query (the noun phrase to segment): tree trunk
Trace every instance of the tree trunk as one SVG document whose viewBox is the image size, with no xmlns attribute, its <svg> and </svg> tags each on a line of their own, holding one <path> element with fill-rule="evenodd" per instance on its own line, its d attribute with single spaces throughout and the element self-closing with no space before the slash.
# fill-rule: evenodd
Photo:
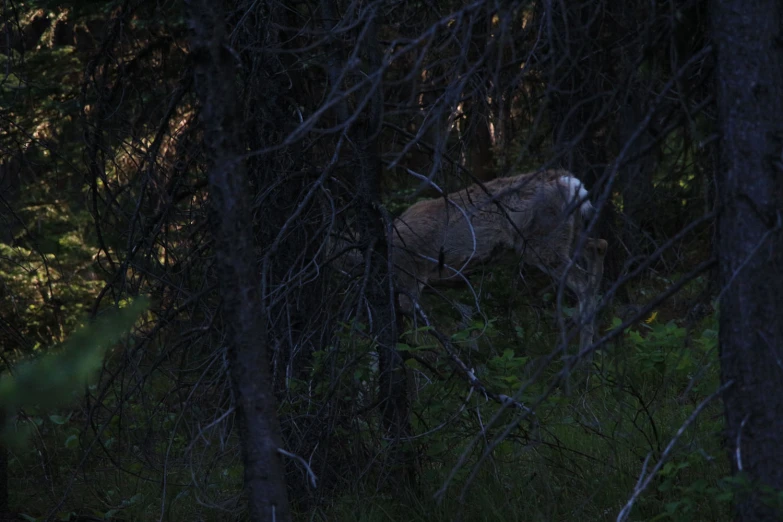
<svg viewBox="0 0 783 522">
<path fill-rule="evenodd" d="M 390 244 L 391 235 L 387 233 L 390 217 L 382 212 L 379 184 L 382 167 L 379 139 L 383 115 L 383 93 L 380 85 L 374 85 L 370 103 L 356 137 L 359 168 L 356 181 L 360 215 L 368 216 L 359 223 L 361 241 L 371 249 L 372 266 L 367 284 L 367 300 L 372 318 L 373 328 L 372 332 L 378 344 L 379 356 L 379 397 L 384 435 L 392 440 L 388 471 L 393 480 L 399 483 L 411 477 L 411 467 L 400 439 L 410 435 L 409 407 L 407 392 L 407 374 L 403 358 L 396 348 L 398 337 L 394 297 L 394 287 L 391 283 L 392 271 L 388 249 Z M 365 46 L 369 72 L 379 71 L 381 66 L 381 53 L 378 41 L 378 12 L 367 23 Z"/>
<path fill-rule="evenodd" d="M 206 144 L 209 148 L 212 164 L 209 173 L 209 181 L 212 216 L 211 220 L 227 331 L 227 349 L 245 470 L 245 484 L 251 521 L 290 521 L 283 462 L 277 449 L 281 447 L 275 399 L 272 388 L 267 350 L 267 333 L 266 312 L 254 256 L 254 237 L 245 162 L 240 158 L 243 151 L 241 129 L 243 125 L 234 83 L 236 76 L 234 55 L 228 50 L 225 38 L 224 15 L 219 2 L 212 0 L 191 0 L 188 4 L 192 35 L 191 42 L 195 65 L 196 88 L 201 100 Z"/>
<path fill-rule="evenodd" d="M 718 177 L 718 193 L 721 206 L 718 221 L 721 284 L 722 290 L 720 327 L 721 369 L 723 383 L 732 383 L 723 394 L 727 427 L 727 443 L 735 475 L 741 473 L 753 483 L 752 491 L 747 494 L 740 492 L 736 498 L 737 521 L 781 520 L 783 514 L 769 503 L 783 488 L 783 394 L 779 388 L 783 378 L 783 300 L 783 238 L 781 234 L 781 202 L 783 198 L 783 165 L 781 161 L 783 121 L 783 5 L 777 0 L 716 0 L 712 6 L 712 34 L 717 54 L 717 99 L 722 137 L 721 167 Z"/>
<path fill-rule="evenodd" d="M 10 513 L 9 497 L 8 466 L 8 449 L 4 444 L 0 444 L 0 520 L 4 519 L 6 515 Z M 7 418 L 5 409 L 0 409 L 0 432 L 3 432 L 5 428 L 5 423 Z"/>
<path fill-rule="evenodd" d="M 651 242 L 647 225 L 647 221 L 657 215 L 654 208 L 655 202 L 653 195 L 653 175 L 656 166 L 651 134 L 645 130 L 633 143 L 628 152 L 629 159 L 620 168 L 620 186 L 623 198 L 623 213 L 622 220 L 623 240 L 631 256 L 644 256 L 650 253 Z M 645 114 L 641 98 L 632 90 L 620 111 L 619 146 L 623 148 L 636 131 Z M 642 150 L 649 150 L 645 155 L 639 155 Z"/>
<path fill-rule="evenodd" d="M 556 152 L 561 155 L 560 165 L 572 171 L 586 186 L 591 193 L 602 176 L 607 163 L 607 143 L 603 137 L 606 133 L 605 97 L 596 96 L 606 89 L 605 82 L 615 74 L 603 53 L 595 51 L 602 48 L 599 20 L 604 16 L 602 4 L 555 3 L 551 7 L 552 34 L 550 41 L 554 54 L 563 63 L 552 72 L 551 112 L 553 124 L 553 146 Z M 606 239 L 610 245 L 605 257 L 603 285 L 609 285 L 620 277 L 625 258 L 623 250 L 614 239 L 621 236 L 617 222 L 617 212 L 610 198 L 603 206 L 597 223 L 592 232 L 593 237 Z M 615 296 L 622 301 L 628 301 L 627 291 L 624 285 Z"/>
<path fill-rule="evenodd" d="M 487 101 L 485 91 L 486 85 L 475 85 L 465 95 L 466 99 L 463 103 L 465 117 L 461 123 L 462 133 L 461 139 L 466 147 L 467 166 L 477 181 L 485 182 L 495 178 L 494 154 L 490 129 L 491 110 Z M 467 51 L 470 62 L 475 63 L 482 59 L 486 51 L 488 34 L 490 30 L 486 12 L 479 12 L 476 19 L 471 27 L 472 36 L 470 45 Z M 471 184 L 476 180 L 467 180 Z"/>
<path fill-rule="evenodd" d="M 481 109 L 484 102 L 480 100 L 469 99 L 462 103 L 466 114 L 463 126 L 462 140 L 466 148 L 467 166 L 475 179 L 467 180 L 469 184 L 477 181 L 486 182 L 495 178 L 494 159 L 492 144 L 492 139 L 489 126 L 489 115 L 482 113 Z"/>
<path fill-rule="evenodd" d="M 382 209 L 379 185 L 382 170 L 381 151 L 379 141 L 383 119 L 383 85 L 380 79 L 367 87 L 372 91 L 362 93 L 361 98 L 368 97 L 369 102 L 351 132 L 359 165 L 355 177 L 357 212 L 357 230 L 360 241 L 369 257 L 370 267 L 363 296 L 366 301 L 358 303 L 357 319 L 362 320 L 366 318 L 378 347 L 379 363 L 379 404 L 381 411 L 381 423 L 384 436 L 392 440 L 386 474 L 396 479 L 405 478 L 411 469 L 399 439 L 410 434 L 409 410 L 407 392 L 407 374 L 403 359 L 396 347 L 398 336 L 392 279 L 392 269 L 388 248 L 390 243 L 387 239 L 387 225 L 390 218 Z M 366 25 L 359 32 L 364 35 L 364 41 L 357 41 L 356 45 L 364 49 L 368 75 L 380 74 L 382 55 L 378 40 L 379 11 L 368 14 Z M 338 85 L 342 76 L 341 68 L 345 67 L 343 54 L 340 48 L 332 46 L 335 50 L 329 62 L 328 73 L 332 85 Z M 324 30 L 330 32 L 336 20 L 336 7 L 333 0 L 322 0 L 321 5 L 324 16 Z M 343 99 L 334 104 L 334 113 L 338 122 L 347 121 L 349 112 L 347 100 Z"/>
</svg>

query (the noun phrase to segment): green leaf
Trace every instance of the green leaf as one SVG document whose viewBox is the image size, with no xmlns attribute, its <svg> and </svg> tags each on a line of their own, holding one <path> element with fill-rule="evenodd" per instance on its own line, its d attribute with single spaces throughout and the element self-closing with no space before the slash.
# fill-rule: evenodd
<svg viewBox="0 0 783 522">
<path fill-rule="evenodd" d="M 467 330 L 462 330 L 455 333 L 451 336 L 451 340 L 454 342 L 458 342 L 467 340 L 470 336 L 470 332 Z"/>
<path fill-rule="evenodd" d="M 78 437 L 76 434 L 72 434 L 66 439 L 65 444 L 65 448 L 69 449 L 73 449 L 77 447 L 78 443 Z"/>
<path fill-rule="evenodd" d="M 435 347 L 431 344 L 429 344 L 414 346 L 409 345 L 405 343 L 397 343 L 396 348 L 399 351 L 408 352 L 412 352 L 425 351 Z"/>
<path fill-rule="evenodd" d="M 59 415 L 53 414 L 55 415 L 50 415 L 49 418 L 53 423 L 58 425 L 62 425 L 68 422 L 71 416 L 71 414 L 68 415 L 68 417 L 63 417 Z"/>
<path fill-rule="evenodd" d="M 670 514 L 674 514 L 678 508 L 681 504 L 681 501 L 674 501 L 676 502 L 671 502 L 666 504 L 665 507 L 666 511 Z"/>
<path fill-rule="evenodd" d="M 714 497 L 715 501 L 720 502 L 729 502 L 733 500 L 734 494 L 732 491 L 723 491 L 714 495 Z"/>
</svg>

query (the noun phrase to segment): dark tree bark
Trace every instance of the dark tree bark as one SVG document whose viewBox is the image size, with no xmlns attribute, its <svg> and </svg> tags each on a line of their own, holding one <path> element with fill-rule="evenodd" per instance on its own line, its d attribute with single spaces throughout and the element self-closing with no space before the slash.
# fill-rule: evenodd
<svg viewBox="0 0 783 522">
<path fill-rule="evenodd" d="M 653 69 L 652 58 L 644 59 L 644 48 L 651 48 L 655 45 L 651 40 L 653 34 L 648 25 L 653 17 L 650 7 L 642 3 L 624 2 L 614 6 L 615 31 L 610 33 L 616 41 L 621 41 L 621 35 L 639 31 L 641 36 L 637 44 L 617 53 L 619 61 L 615 66 L 614 78 L 618 83 L 627 77 L 627 86 L 617 116 L 618 146 L 620 150 L 627 147 L 626 159 L 619 167 L 619 187 L 623 200 L 623 211 L 620 217 L 624 247 L 630 258 L 651 254 L 651 243 L 647 224 L 654 220 L 657 215 L 654 209 L 653 175 L 656 170 L 656 151 L 653 137 L 648 127 L 634 138 L 645 118 L 651 90 L 649 84 L 652 75 L 641 72 L 644 66 Z"/>
<path fill-rule="evenodd" d="M 377 340 L 379 353 L 379 401 L 385 435 L 394 441 L 391 447 L 390 472 L 394 480 L 405 479 L 410 476 L 410 467 L 399 439 L 410 435 L 409 408 L 407 393 L 407 374 L 403 359 L 396 347 L 398 336 L 392 279 L 392 268 L 388 250 L 391 228 L 391 218 L 382 211 L 379 182 L 382 170 L 381 153 L 379 139 L 383 117 L 383 94 L 379 83 L 370 94 L 371 99 L 356 137 L 359 166 L 356 182 L 360 215 L 367 217 L 359 222 L 360 238 L 370 251 L 372 264 L 367 283 L 366 295 L 373 325 L 373 334 Z M 378 41 L 378 21 L 376 12 L 367 23 L 365 47 L 369 72 L 381 71 L 381 52 Z"/>
<path fill-rule="evenodd" d="M 367 320 L 378 347 L 379 363 L 379 404 L 384 435 L 395 442 L 390 447 L 388 473 L 395 480 L 410 476 L 411 469 L 399 439 L 410 435 L 409 406 L 407 394 L 407 375 L 403 358 L 396 348 L 398 334 L 392 268 L 388 248 L 391 230 L 391 218 L 382 208 L 380 185 L 382 169 L 380 138 L 382 128 L 384 103 L 382 78 L 378 78 L 368 84 L 368 90 L 361 92 L 360 98 L 368 97 L 369 102 L 357 119 L 357 124 L 350 130 L 358 164 L 355 176 L 357 215 L 357 230 L 360 242 L 370 264 L 369 269 L 365 271 L 363 302 L 359 303 L 358 319 Z M 382 55 L 378 39 L 379 11 L 368 14 L 366 25 L 360 32 L 365 37 L 356 44 L 363 48 L 369 77 L 381 73 Z M 329 61 L 328 74 L 332 85 L 339 85 L 341 76 L 340 71 L 345 66 L 342 48 L 333 45 L 334 52 Z M 320 4 L 324 15 L 324 30 L 331 32 L 336 20 L 336 7 L 333 0 L 322 0 Z M 343 99 L 334 104 L 334 116 L 340 122 L 347 121 L 350 113 L 347 100 Z"/>
<path fill-rule="evenodd" d="M 475 85 L 471 94 L 463 103 L 465 118 L 462 123 L 463 132 L 461 138 L 467 148 L 467 165 L 475 179 L 484 182 L 492 180 L 495 176 L 494 157 L 490 127 L 490 108 L 486 101 L 485 85 Z M 477 63 L 486 52 L 488 35 L 490 28 L 486 12 L 479 12 L 471 28 L 472 33 L 471 44 L 467 51 L 471 63 Z M 475 80 L 478 84 L 484 74 L 477 74 Z M 469 180 L 470 184 L 476 180 Z"/>
<path fill-rule="evenodd" d="M 463 135 L 463 139 L 467 148 L 467 166 L 476 180 L 469 180 L 471 183 L 477 180 L 484 182 L 492 180 L 495 176 L 494 165 L 494 155 L 492 147 L 492 140 L 489 125 L 489 114 L 482 114 L 480 102 L 473 100 L 466 100 L 464 103 L 466 115 L 465 129 Z"/>
<path fill-rule="evenodd" d="M 2 199 L 0 199 L 0 242 L 8 244 L 13 244 L 15 233 L 19 228 L 19 224 L 18 219 L 15 219 L 13 209 L 17 208 L 17 203 L 22 185 L 21 181 L 22 159 L 6 150 L 1 150 L 4 158 L 0 163 L 0 195 L 2 195 Z"/>
<path fill-rule="evenodd" d="M 652 137 L 649 132 L 643 132 L 632 144 L 628 152 L 629 159 L 620 169 L 620 186 L 623 197 L 622 234 L 625 245 L 632 257 L 650 254 L 650 240 L 647 224 L 648 220 L 657 215 L 654 209 L 655 201 L 653 197 L 653 174 L 656 168 L 654 153 L 649 150 L 653 148 Z M 623 147 L 631 138 L 644 118 L 645 112 L 640 97 L 631 92 L 620 111 L 619 120 L 620 146 Z M 647 154 L 640 153 L 647 149 Z"/>
<path fill-rule="evenodd" d="M 52 41 L 53 47 L 66 46 L 70 46 L 74 44 L 74 33 L 72 24 L 65 20 L 58 20 L 55 24 Z"/>
<path fill-rule="evenodd" d="M 783 165 L 781 161 L 783 130 L 783 5 L 777 0 L 715 0 L 712 5 L 712 34 L 717 54 L 717 98 L 722 139 L 721 166 L 718 176 L 718 193 L 721 206 L 718 220 L 720 275 L 722 289 L 720 335 L 722 380 L 732 385 L 723 394 L 727 427 L 727 441 L 734 472 L 743 474 L 753 482 L 752 493 L 738 495 L 736 502 L 737 519 L 743 521 L 781 520 L 783 513 L 766 503 L 783 489 L 783 367 L 780 362 L 783 358 L 783 237 L 781 233 L 781 202 L 783 198 Z M 761 491 L 769 486 L 775 493 Z"/>
<path fill-rule="evenodd" d="M 245 469 L 245 483 L 251 521 L 290 521 L 283 465 L 279 453 L 280 431 L 268 362 L 266 313 L 254 254 L 254 235 L 245 163 L 242 159 L 242 120 L 234 84 L 236 76 L 236 58 L 226 47 L 224 17 L 220 4 L 214 0 L 193 0 L 188 3 L 192 34 L 192 51 L 194 56 L 196 88 L 201 100 L 206 143 L 209 148 L 212 164 L 209 174 L 213 234 L 216 247 L 224 314 L 228 331 L 227 348 Z"/>
<path fill-rule="evenodd" d="M 551 17 L 552 31 L 549 37 L 556 63 L 551 68 L 549 84 L 554 137 L 554 148 L 561 156 L 560 165 L 574 172 L 594 195 L 602 188 L 601 179 L 608 161 L 606 141 L 602 137 L 605 133 L 608 89 L 606 83 L 608 78 L 613 78 L 616 73 L 607 62 L 608 53 L 599 51 L 607 48 L 600 31 L 606 8 L 603 4 L 555 2 L 545 16 Z M 624 252 L 615 239 L 622 236 L 617 223 L 617 212 L 611 199 L 604 203 L 598 221 L 593 229 L 592 236 L 606 239 L 609 243 L 604 263 L 604 284 L 619 279 L 625 260 Z M 628 301 L 627 291 L 624 285 L 615 295 L 622 301 Z"/>
<path fill-rule="evenodd" d="M 6 518 L 3 516 L 9 513 L 9 501 L 8 462 L 8 451 L 5 445 L 0 444 L 0 519 Z M 5 424 L 6 414 L 5 410 L 0 410 L 0 429 L 5 428 Z"/>
</svg>

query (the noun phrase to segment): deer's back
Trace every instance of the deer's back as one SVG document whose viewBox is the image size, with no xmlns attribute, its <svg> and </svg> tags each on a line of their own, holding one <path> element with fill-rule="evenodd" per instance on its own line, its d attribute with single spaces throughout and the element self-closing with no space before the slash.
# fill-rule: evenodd
<svg viewBox="0 0 783 522">
<path fill-rule="evenodd" d="M 395 261 L 406 270 L 414 273 L 423 281 L 454 275 L 454 270 L 464 270 L 492 259 L 501 249 L 522 251 L 523 243 L 540 236 L 543 228 L 553 228 L 553 220 L 558 219 L 563 206 L 562 198 L 553 197 L 551 192 L 559 189 L 554 185 L 568 172 L 562 171 L 547 171 L 536 175 L 526 174 L 494 180 L 485 184 L 486 191 L 477 185 L 449 194 L 447 198 L 420 201 L 413 205 L 396 220 L 394 241 Z"/>
</svg>

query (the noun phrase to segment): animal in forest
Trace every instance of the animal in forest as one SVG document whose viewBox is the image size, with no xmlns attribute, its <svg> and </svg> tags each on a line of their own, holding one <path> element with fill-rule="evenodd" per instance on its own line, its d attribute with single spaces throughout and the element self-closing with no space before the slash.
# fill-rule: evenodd
<svg viewBox="0 0 783 522">
<path fill-rule="evenodd" d="M 402 310 L 410 313 L 425 286 L 435 283 L 463 278 L 479 265 L 491 264 L 504 252 L 510 251 L 518 255 L 523 263 L 537 267 L 558 281 L 564 278 L 565 285 L 576 295 L 582 328 L 580 335 L 580 348 L 592 343 L 594 332 L 594 318 L 607 244 L 604 239 L 586 238 L 580 251 L 576 252 L 586 221 L 593 216 L 595 210 L 581 181 L 568 171 L 553 169 L 499 178 L 433 199 L 418 201 L 395 219 L 389 246 Z M 363 257 L 352 255 L 354 268 L 363 263 Z"/>
</svg>

